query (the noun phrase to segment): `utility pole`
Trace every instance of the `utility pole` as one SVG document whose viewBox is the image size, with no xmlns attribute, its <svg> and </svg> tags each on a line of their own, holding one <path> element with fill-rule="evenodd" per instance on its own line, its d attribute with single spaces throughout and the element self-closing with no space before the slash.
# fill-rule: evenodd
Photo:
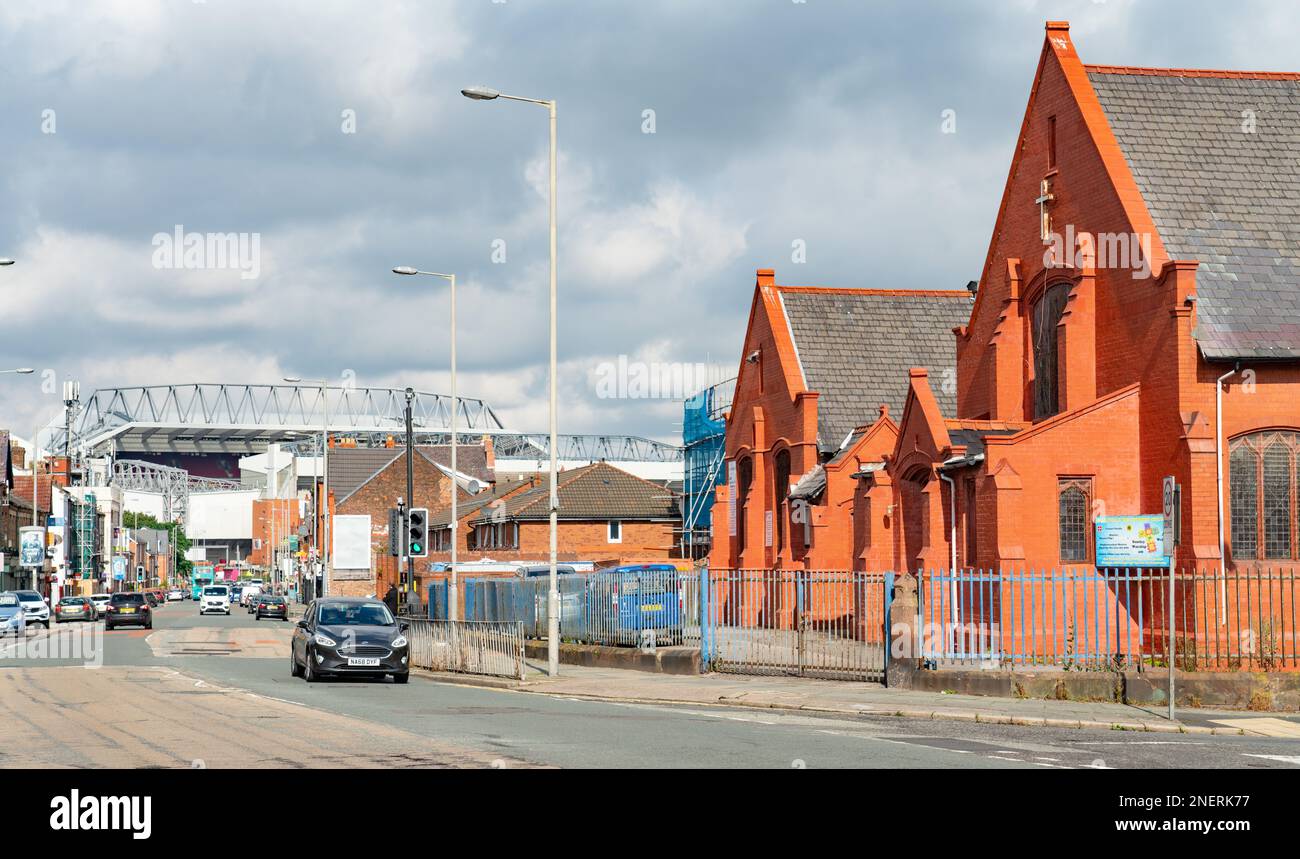
<svg viewBox="0 0 1300 859">
<path fill-rule="evenodd" d="M 414 390 L 408 387 L 405 391 L 406 402 L 405 411 L 405 423 L 407 454 L 407 474 L 406 503 L 403 514 L 403 534 L 409 534 L 409 521 L 410 511 L 415 505 L 413 490 L 414 450 L 413 420 L 412 407 L 415 394 Z M 399 590 L 399 608 L 407 604 L 407 585 L 414 587 L 415 580 L 414 559 L 410 550 L 409 539 L 404 538 L 402 550 L 406 558 L 406 572 Z"/>
</svg>

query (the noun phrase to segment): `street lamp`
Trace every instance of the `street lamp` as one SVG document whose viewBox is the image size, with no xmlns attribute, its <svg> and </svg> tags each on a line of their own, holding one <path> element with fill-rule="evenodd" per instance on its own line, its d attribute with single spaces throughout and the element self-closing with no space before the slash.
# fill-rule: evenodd
<svg viewBox="0 0 1300 859">
<path fill-rule="evenodd" d="M 0 266 L 11 266 L 15 264 L 15 260 L 8 258 L 0 258 Z"/>
<path fill-rule="evenodd" d="M 324 545 L 318 545 L 321 551 L 321 560 L 323 573 L 321 581 L 321 592 L 315 596 L 324 596 L 328 594 L 328 586 L 331 575 L 332 552 L 330 551 L 331 523 L 329 504 L 329 478 L 328 465 L 329 443 L 329 389 L 327 380 L 312 380 L 310 384 L 318 385 L 322 392 L 324 415 L 324 422 L 322 430 L 322 494 L 324 503 L 323 509 L 318 502 L 317 507 L 323 521 L 324 531 Z M 305 382 L 299 377 L 284 377 L 285 383 L 298 384 Z"/>
<path fill-rule="evenodd" d="M 558 537 L 557 530 L 558 497 L 557 486 L 557 330 L 557 104 L 555 100 L 543 100 L 507 95 L 482 85 L 461 90 L 465 97 L 478 101 L 503 99 L 540 105 L 548 108 L 550 133 L 549 182 L 550 269 L 550 358 L 549 363 L 550 463 L 550 560 L 548 606 L 548 675 L 557 677 L 559 669 L 559 636 L 557 560 Z"/>
<path fill-rule="evenodd" d="M 396 274 L 406 276 L 422 275 L 446 279 L 450 285 L 450 328 L 451 414 L 450 419 L 452 484 L 450 493 L 451 499 L 451 581 L 448 600 L 448 618 L 453 621 L 459 620 L 458 589 L 458 521 L 457 484 L 458 465 L 457 456 L 458 445 L 457 430 L 458 399 L 457 386 L 456 316 L 456 275 L 422 271 L 407 265 L 391 269 Z M 407 511 L 414 505 L 414 497 L 408 499 Z M 411 585 L 416 585 L 412 560 Z"/>
<path fill-rule="evenodd" d="M 31 374 L 36 371 L 32 368 L 18 368 L 16 369 L 10 369 L 0 370 L 0 374 L 20 374 L 24 375 Z"/>
</svg>

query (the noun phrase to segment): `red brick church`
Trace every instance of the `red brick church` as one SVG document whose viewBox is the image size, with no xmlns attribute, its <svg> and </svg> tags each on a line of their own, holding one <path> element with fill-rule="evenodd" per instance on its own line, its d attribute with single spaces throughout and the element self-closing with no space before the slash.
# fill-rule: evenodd
<svg viewBox="0 0 1300 859">
<path fill-rule="evenodd" d="M 1094 563 L 1093 516 L 1159 513 L 1163 476 L 1174 475 L 1184 491 L 1179 566 L 1287 566 L 1299 558 L 1300 452 L 1300 74 L 1084 65 L 1064 23 L 1050 21 L 974 301 L 965 290 L 927 292 L 779 287 L 772 271 L 760 270 L 727 431 L 726 478 L 715 503 L 713 567 L 891 570 L 944 567 L 1047 568 Z"/>
</svg>

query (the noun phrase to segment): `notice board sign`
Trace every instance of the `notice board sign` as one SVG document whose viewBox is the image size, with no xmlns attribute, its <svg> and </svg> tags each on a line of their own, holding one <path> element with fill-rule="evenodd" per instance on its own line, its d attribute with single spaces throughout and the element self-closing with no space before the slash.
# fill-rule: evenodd
<svg viewBox="0 0 1300 859">
<path fill-rule="evenodd" d="M 1168 558 L 1163 551 L 1164 519 L 1162 514 L 1146 515 L 1097 517 L 1094 527 L 1096 542 L 1096 566 L 1110 568 L 1133 567 L 1164 567 L 1168 565 Z"/>
</svg>

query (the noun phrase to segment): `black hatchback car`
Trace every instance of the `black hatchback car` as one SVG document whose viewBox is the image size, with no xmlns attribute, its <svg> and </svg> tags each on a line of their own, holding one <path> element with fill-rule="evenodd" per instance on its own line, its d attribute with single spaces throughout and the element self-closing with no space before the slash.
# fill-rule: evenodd
<svg viewBox="0 0 1300 859">
<path fill-rule="evenodd" d="M 152 630 L 152 610 L 143 593 L 133 592 L 131 593 L 115 593 L 111 595 L 105 614 L 105 629 L 110 630 L 123 625 L 136 625 Z"/>
<path fill-rule="evenodd" d="M 285 597 L 263 594 L 254 597 L 253 603 L 256 620 L 260 621 L 264 617 L 277 618 L 288 621 L 288 605 Z"/>
<path fill-rule="evenodd" d="M 350 675 L 380 677 L 391 674 L 397 684 L 409 681 L 409 645 L 406 635 L 410 624 L 398 621 L 382 601 L 371 598 L 335 598 L 325 597 L 312 602 L 294 630 L 291 645 L 291 674 L 312 682 L 324 677 Z"/>
</svg>

